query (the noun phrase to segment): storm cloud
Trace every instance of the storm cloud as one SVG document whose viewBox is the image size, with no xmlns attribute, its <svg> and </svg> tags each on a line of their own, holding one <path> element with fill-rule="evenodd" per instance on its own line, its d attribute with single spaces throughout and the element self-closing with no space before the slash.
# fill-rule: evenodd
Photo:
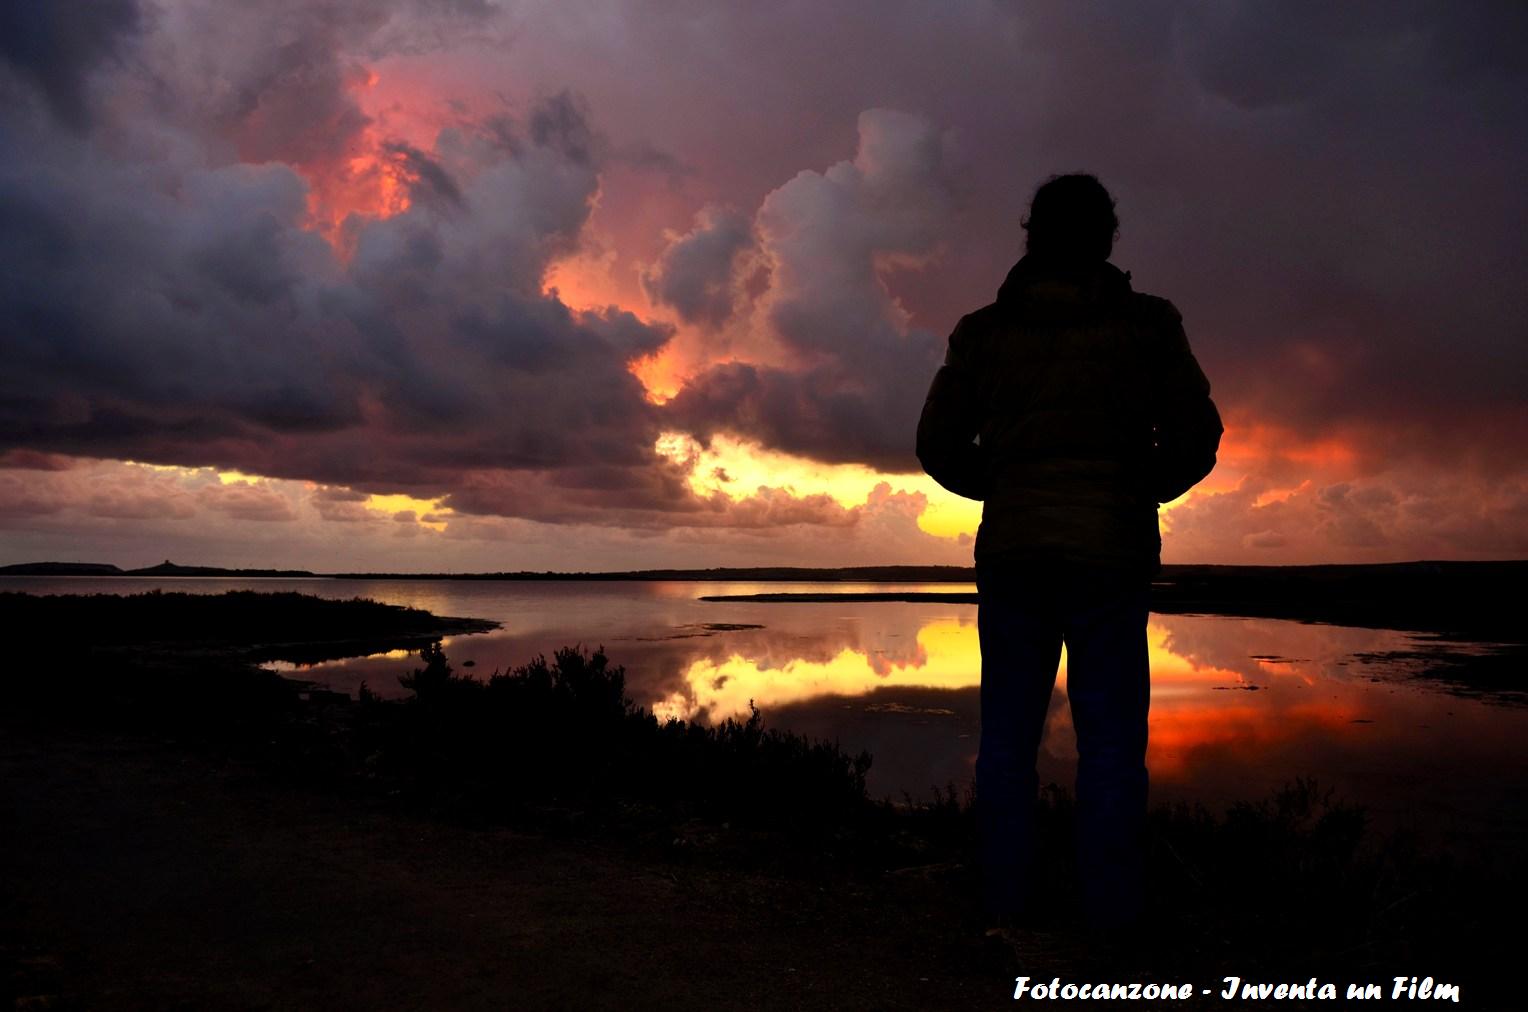
<svg viewBox="0 0 1528 1012">
<path fill-rule="evenodd" d="M 921 406 L 922 387 L 940 361 L 942 338 L 916 326 L 885 285 L 883 272 L 926 262 L 948 227 L 950 197 L 945 173 L 944 142 L 937 128 L 920 116 L 876 108 L 858 119 L 858 147 L 853 159 L 837 162 L 822 172 L 803 171 L 766 196 L 755 217 L 760 256 L 768 266 L 768 283 L 752 307 L 759 340 L 783 348 L 785 366 L 734 361 L 694 375 L 668 407 L 670 415 L 694 432 L 724 430 L 757 438 L 768 446 L 825 461 L 865 463 L 891 471 L 914 471 L 909 437 Z"/>
<path fill-rule="evenodd" d="M 269 103 L 289 89 L 333 96 L 332 79 L 308 71 L 340 62 L 310 52 L 331 31 L 256 73 L 235 134 L 262 136 L 251 161 L 220 162 L 217 143 L 188 143 L 152 159 L 127 157 L 113 146 L 112 131 L 167 129 L 163 121 L 127 119 L 83 137 L 56 129 L 53 115 L 35 108 L 4 120 L 6 149 L 22 154 L 0 166 L 0 311 L 8 367 L 0 384 L 0 440 L 12 447 L 194 466 L 205 464 L 273 476 L 446 492 L 471 468 L 641 467 L 651 462 L 657 421 L 627 363 L 660 347 L 668 333 L 625 312 L 576 313 L 540 290 L 549 261 L 577 241 L 599 187 L 582 110 L 561 93 L 532 106 L 522 124 L 503 117 L 444 130 L 429 154 L 400 140 L 382 139 L 377 156 L 397 163 L 392 178 L 409 192 L 408 208 L 388 217 L 351 216 L 339 252 L 313 228 L 315 188 L 303 171 L 345 153 L 355 116 L 338 116 L 330 101 Z M 224 495 L 216 501 L 244 515 L 279 513 Z"/>
<path fill-rule="evenodd" d="M 1169 560 L 1270 561 L 1522 553 L 1528 436 L 1528 287 L 1522 283 L 1528 176 L 1528 17 L 1519 3 L 1306 3 L 740 5 L 439 2 L 110 0 L 64 16 L 46 5 L 0 4 L 0 513 L 10 528 L 78 512 L 104 522 L 334 522 L 366 527 L 368 494 L 404 492 L 468 521 L 658 532 L 780 531 L 861 537 L 895 514 L 886 555 L 933 551 L 914 526 L 912 431 L 927 383 L 959 316 L 989 301 L 1023 243 L 1019 225 L 1033 187 L 1054 171 L 1093 170 L 1119 198 L 1118 265 L 1178 307 L 1228 425 L 1222 468 L 1167 520 Z M 824 464 L 867 466 L 889 477 L 888 501 L 860 505 L 768 480 L 723 496 L 654 448 L 674 431 L 707 443 L 721 436 Z M 211 468 L 312 484 L 312 494 L 134 476 L 93 496 L 72 475 L 76 459 Z M 597 265 L 582 302 L 548 282 L 569 263 Z"/>
<path fill-rule="evenodd" d="M 137 0 L 99 0 L 90 4 L 69 6 L 18 2 L 0 3 L 0 65 L 32 84 L 55 116 L 66 125 L 78 129 L 89 123 L 89 79 L 99 65 L 113 59 L 140 26 L 141 14 Z"/>
<path fill-rule="evenodd" d="M 733 210 L 709 207 L 698 213 L 694 229 L 685 234 L 672 234 L 672 240 L 656 263 L 643 270 L 641 277 L 644 290 L 652 301 L 674 307 L 682 320 L 715 329 L 725 324 L 732 315 L 741 296 L 742 281 L 739 277 L 739 257 L 755 246 L 750 219 Z"/>
</svg>

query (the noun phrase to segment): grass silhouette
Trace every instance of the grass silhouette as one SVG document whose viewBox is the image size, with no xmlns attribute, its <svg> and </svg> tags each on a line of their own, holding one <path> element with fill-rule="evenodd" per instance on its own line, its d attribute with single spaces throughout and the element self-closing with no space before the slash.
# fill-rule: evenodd
<svg viewBox="0 0 1528 1012">
<path fill-rule="evenodd" d="M 455 674 L 438 644 L 421 651 L 423 666 L 401 680 L 414 698 L 385 705 L 366 692 L 362 735 L 377 768 L 406 777 L 414 794 L 480 817 L 537 803 L 646 806 L 665 816 L 714 818 L 741 824 L 801 830 L 848 823 L 870 806 L 864 780 L 872 760 L 868 753 L 848 754 L 840 746 L 765 727 L 757 708 L 743 721 L 729 719 L 713 726 L 659 718 L 624 695 L 624 669 L 610 664 L 604 652 L 565 648 L 482 682 Z"/>
</svg>

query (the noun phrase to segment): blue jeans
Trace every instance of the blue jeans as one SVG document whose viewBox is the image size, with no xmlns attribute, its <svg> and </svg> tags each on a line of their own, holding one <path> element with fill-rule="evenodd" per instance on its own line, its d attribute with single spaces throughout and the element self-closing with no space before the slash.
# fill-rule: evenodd
<svg viewBox="0 0 1528 1012">
<path fill-rule="evenodd" d="M 1079 755 L 1076 789 L 1079 880 L 1086 913 L 1097 927 L 1121 927 L 1135 922 L 1143 911 L 1144 837 L 1148 776 L 1145 762 L 1150 685 L 1146 634 L 1149 578 L 1061 567 L 1047 570 L 978 572 L 980 645 L 982 657 L 980 746 L 976 774 L 986 904 L 992 914 L 1025 914 L 1033 866 L 1037 755 L 1064 642 L 1068 652 L 1067 685 Z"/>
</svg>

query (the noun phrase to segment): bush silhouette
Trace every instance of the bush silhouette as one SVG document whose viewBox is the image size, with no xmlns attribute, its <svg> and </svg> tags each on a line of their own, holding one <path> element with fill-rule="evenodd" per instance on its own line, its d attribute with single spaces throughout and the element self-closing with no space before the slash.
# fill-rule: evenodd
<svg viewBox="0 0 1528 1012">
<path fill-rule="evenodd" d="M 420 651 L 424 666 L 400 680 L 415 696 L 399 708 L 372 707 L 386 718 L 374 745 L 385 768 L 411 778 L 413 789 L 434 800 L 481 814 L 533 803 L 632 804 L 653 807 L 670 816 L 709 816 L 778 828 L 820 828 L 854 818 L 869 804 L 864 779 L 872 761 L 868 753 L 850 755 L 836 745 L 765 727 L 757 708 L 743 721 L 730 719 L 711 727 L 677 720 L 662 721 L 626 697 L 624 668 L 611 665 L 603 649 L 565 648 L 482 682 L 454 674 L 438 642 Z"/>
</svg>

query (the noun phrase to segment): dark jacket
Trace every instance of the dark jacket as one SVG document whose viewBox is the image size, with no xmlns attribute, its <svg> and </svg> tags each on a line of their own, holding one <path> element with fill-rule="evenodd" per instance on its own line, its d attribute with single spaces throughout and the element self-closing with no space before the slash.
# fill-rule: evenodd
<svg viewBox="0 0 1528 1012">
<path fill-rule="evenodd" d="M 1157 572 L 1161 560 L 1157 506 L 1183 494 L 1212 470 L 1223 428 L 1204 375 L 1191 352 L 1177 310 L 1166 300 L 1131 291 L 1128 275 L 1107 263 L 1080 269 L 1051 268 L 1026 257 L 1011 270 L 994 303 L 962 318 L 951 335 L 946 360 L 933 379 L 917 431 L 917 454 L 926 471 L 945 489 L 985 503 L 975 549 L 977 568 L 991 572 L 1054 564 L 1143 573 Z"/>
</svg>

